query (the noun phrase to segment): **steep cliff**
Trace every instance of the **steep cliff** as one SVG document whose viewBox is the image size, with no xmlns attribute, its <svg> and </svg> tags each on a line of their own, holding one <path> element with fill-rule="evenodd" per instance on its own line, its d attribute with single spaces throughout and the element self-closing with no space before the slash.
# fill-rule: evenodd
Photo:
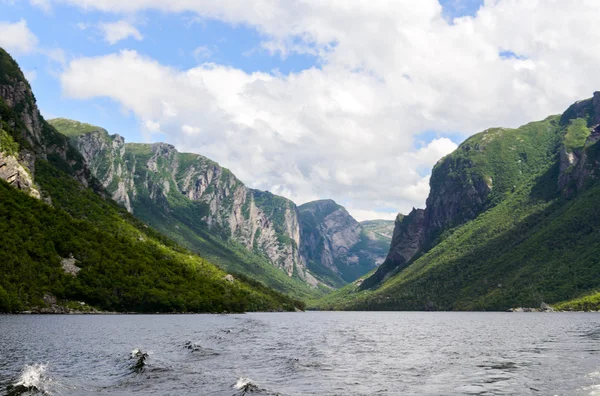
<svg viewBox="0 0 600 396">
<path fill-rule="evenodd" d="M 600 96 L 597 92 L 593 98 L 576 103 L 561 116 L 555 116 L 514 129 L 494 128 L 473 136 L 460 145 L 458 149 L 438 162 L 432 172 L 430 193 L 425 210 L 416 209 L 396 224 L 391 248 L 385 262 L 371 275 L 325 297 L 314 306 L 327 309 L 424 310 L 506 309 L 512 306 L 532 306 L 572 299 L 593 291 L 600 286 L 600 265 L 597 258 L 600 253 L 600 186 L 598 182 L 599 151 L 598 131 Z"/>
<path fill-rule="evenodd" d="M 83 185 L 94 187 L 94 182 L 79 153 L 70 146 L 67 139 L 44 121 L 40 114 L 30 86 L 16 63 L 4 50 L 0 49 L 0 179 L 1 179 L 37 198 L 41 198 L 41 191 L 35 182 L 36 160 L 45 160 L 68 172 Z"/>
<path fill-rule="evenodd" d="M 269 284 L 268 277 L 278 276 L 255 263 L 263 258 L 288 277 L 299 281 L 290 285 L 280 279 L 272 286 L 287 292 L 299 287 L 303 294 L 310 293 L 306 285 L 316 286 L 317 282 L 307 269 L 299 253 L 300 233 L 297 211 L 294 203 L 284 198 L 265 192 L 248 188 L 227 169 L 200 155 L 178 152 L 173 146 L 164 143 L 148 144 L 126 143 L 120 135 L 110 135 L 104 129 L 72 120 L 54 119 L 49 122 L 70 138 L 72 143 L 83 155 L 88 166 L 115 200 L 123 205 L 130 212 L 201 253 L 206 253 L 229 269 L 255 276 Z M 255 264 L 240 265 L 239 251 L 229 259 L 223 259 L 231 251 L 230 241 L 243 246 Z M 227 254 L 218 254 L 212 245 L 218 244 Z M 210 244 L 199 242 L 198 236 L 205 240 L 210 238 Z"/>
<path fill-rule="evenodd" d="M 389 247 L 390 240 L 389 231 L 389 222 L 381 221 L 362 224 L 358 222 L 341 206 L 331 200 L 321 200 L 304 204 L 298 207 L 301 227 L 301 253 L 307 262 L 308 268 L 327 284 L 336 287 L 351 282 L 373 269 L 382 262 Z"/>
<path fill-rule="evenodd" d="M 374 287 L 393 274 L 405 268 L 408 263 L 422 253 L 427 251 L 441 241 L 448 232 L 474 219 L 480 214 L 497 205 L 526 181 L 546 170 L 555 154 L 561 129 L 554 116 L 541 122 L 528 124 L 518 129 L 492 128 L 471 137 L 461 144 L 454 152 L 440 160 L 433 168 L 430 183 L 430 193 L 426 201 L 426 210 L 415 210 L 401 222 L 397 222 L 395 235 L 399 236 L 392 243 L 390 251 L 384 263 L 373 276 L 362 284 L 363 289 Z"/>
<path fill-rule="evenodd" d="M 560 150 L 560 171 L 558 181 L 558 187 L 563 193 L 565 197 L 572 197 L 599 178 L 600 153 L 596 144 L 600 139 L 600 92 L 595 92 L 592 98 L 580 101 L 572 105 L 561 117 L 561 124 L 567 129 Z"/>
</svg>

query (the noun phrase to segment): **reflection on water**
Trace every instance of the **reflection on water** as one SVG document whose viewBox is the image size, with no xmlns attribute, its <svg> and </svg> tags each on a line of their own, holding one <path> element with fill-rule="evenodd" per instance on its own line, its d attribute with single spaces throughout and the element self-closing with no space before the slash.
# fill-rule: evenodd
<svg viewBox="0 0 600 396">
<path fill-rule="evenodd" d="M 309 312 L 232 315 L 73 316 L 0 316 L 0 394 L 82 395 L 92 393 L 120 394 L 269 395 L 600 395 L 600 315 L 568 313 L 416 313 Z"/>
</svg>

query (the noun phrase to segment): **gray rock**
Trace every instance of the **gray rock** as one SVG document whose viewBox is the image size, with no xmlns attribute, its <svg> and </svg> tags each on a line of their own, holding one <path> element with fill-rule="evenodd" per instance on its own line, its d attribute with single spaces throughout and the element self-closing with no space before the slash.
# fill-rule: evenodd
<svg viewBox="0 0 600 396">
<path fill-rule="evenodd" d="M 64 271 L 69 274 L 73 276 L 77 276 L 81 269 L 81 268 L 76 265 L 77 260 L 74 258 L 72 254 L 67 258 L 62 258 L 61 261 L 61 265 Z"/>
</svg>

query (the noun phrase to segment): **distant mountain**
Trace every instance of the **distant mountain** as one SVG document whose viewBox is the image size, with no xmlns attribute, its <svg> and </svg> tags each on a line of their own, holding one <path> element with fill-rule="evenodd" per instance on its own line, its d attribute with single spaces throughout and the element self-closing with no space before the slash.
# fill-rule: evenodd
<svg viewBox="0 0 600 396">
<path fill-rule="evenodd" d="M 30 86 L 16 63 L 4 50 L 0 49 L 0 247 L 0 313 L 34 309 L 44 312 L 66 312 L 71 308 L 82 309 L 82 303 L 106 310 L 150 312 L 236 312 L 252 310 L 292 310 L 303 305 L 261 284 L 238 275 L 231 276 L 211 263 L 176 244 L 133 217 L 112 200 L 102 185 L 91 173 L 86 158 L 40 115 Z"/>
<path fill-rule="evenodd" d="M 600 288 L 600 185 L 598 181 L 600 160 L 600 93 L 596 92 L 592 98 L 575 103 L 563 114 L 528 124 L 516 129 L 492 128 L 469 138 L 455 151 L 438 162 L 433 170 L 430 182 L 431 190 L 424 209 L 415 209 L 405 217 L 397 219 L 390 250 L 385 261 L 374 273 L 326 297 L 314 306 L 327 309 L 419 310 L 503 310 L 515 306 L 538 307 L 543 303 L 555 303 L 582 297 L 572 304 L 567 303 L 559 306 L 580 308 L 600 301 L 597 296 L 584 297 Z"/>
<path fill-rule="evenodd" d="M 308 268 L 320 279 L 327 284 L 338 287 L 354 280 L 375 268 L 383 261 L 390 245 L 393 222 L 382 220 L 360 223 L 355 220 L 344 208 L 332 200 L 319 200 L 298 206 L 301 232 L 301 254 L 305 258 Z"/>
</svg>

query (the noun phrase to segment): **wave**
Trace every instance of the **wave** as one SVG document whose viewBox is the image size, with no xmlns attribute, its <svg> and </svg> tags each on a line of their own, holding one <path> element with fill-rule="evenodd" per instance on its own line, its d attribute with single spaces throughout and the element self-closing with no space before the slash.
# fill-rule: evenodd
<svg viewBox="0 0 600 396">
<path fill-rule="evenodd" d="M 252 393 L 257 392 L 259 391 L 259 387 L 255 384 L 253 383 L 251 379 L 242 377 L 240 377 L 237 381 L 233 388 L 239 391 L 236 395 L 242 396 L 247 394 L 245 393 Z"/>
<path fill-rule="evenodd" d="M 17 382 L 8 388 L 8 395 L 20 395 L 26 393 L 40 393 L 45 395 L 49 394 L 49 388 L 52 381 L 46 374 L 48 364 L 36 364 L 32 365 L 26 365 L 21 374 Z"/>
<path fill-rule="evenodd" d="M 200 345 L 196 343 L 190 342 L 192 341 L 188 341 L 184 344 L 184 348 L 189 350 L 193 353 L 203 357 L 216 356 L 220 355 L 219 354 L 219 353 L 212 349 L 203 347 Z"/>
<path fill-rule="evenodd" d="M 148 359 L 149 355 L 149 354 L 144 352 L 140 349 L 135 349 L 131 351 L 130 360 L 134 360 L 134 363 L 133 363 L 130 368 L 132 372 L 133 371 L 137 373 L 139 373 L 143 372 L 146 365 L 146 360 Z"/>
</svg>

